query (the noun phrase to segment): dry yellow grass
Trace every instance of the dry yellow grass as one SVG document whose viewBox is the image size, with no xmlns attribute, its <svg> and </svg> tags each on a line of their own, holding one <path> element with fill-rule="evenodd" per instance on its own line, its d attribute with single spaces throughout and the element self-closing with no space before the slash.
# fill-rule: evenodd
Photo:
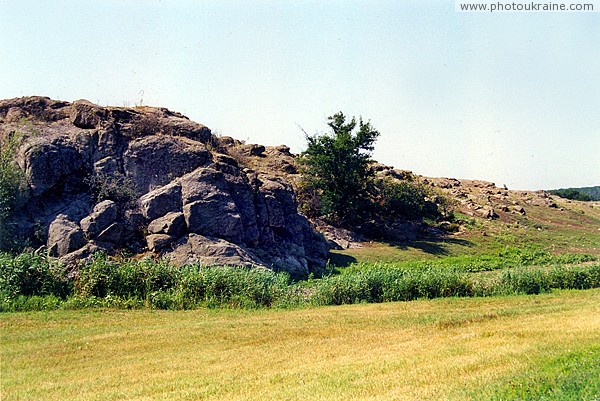
<svg viewBox="0 0 600 401">
<path fill-rule="evenodd" d="M 543 295 L 482 299 L 446 299 L 400 303 L 343 306 L 281 311 L 130 311 L 100 310 L 5 314 L 1 316 L 2 400 L 303 400 L 452 400 L 470 398 L 474 391 L 534 367 L 536 363 L 600 343 L 600 290 L 563 292 Z"/>
</svg>

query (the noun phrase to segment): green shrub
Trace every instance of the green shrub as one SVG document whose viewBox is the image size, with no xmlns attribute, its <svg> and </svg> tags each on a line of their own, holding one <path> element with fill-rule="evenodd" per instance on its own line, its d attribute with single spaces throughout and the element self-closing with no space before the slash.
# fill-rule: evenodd
<svg viewBox="0 0 600 401">
<path fill-rule="evenodd" d="M 292 283 L 287 273 L 276 273 L 267 269 L 190 265 L 177 268 L 162 260 L 115 260 L 99 253 L 90 261 L 81 265 L 75 279 L 68 279 L 63 266 L 39 254 L 25 253 L 16 256 L 0 252 L 0 311 L 71 309 L 90 307 L 185 309 L 201 307 L 253 308 L 262 307 L 295 307 L 305 305 L 332 305 L 405 301 L 426 298 L 503 295 L 522 294 L 537 294 L 555 289 L 584 289 L 600 287 L 600 263 L 571 266 L 558 265 L 554 267 L 506 266 L 496 275 L 472 275 L 465 267 L 431 263 L 361 265 L 345 270 L 342 274 Z M 553 260 L 544 254 L 528 256 L 523 261 Z"/>
<path fill-rule="evenodd" d="M 120 261 L 111 260 L 103 254 L 96 254 L 92 261 L 80 266 L 78 276 L 75 282 L 75 290 L 78 295 L 101 297 L 112 296 L 137 299 L 146 299 L 151 292 L 166 290 L 173 287 L 179 273 L 178 270 L 164 261 L 155 262 L 150 259 L 144 259 L 139 261 L 128 259 Z"/>
<path fill-rule="evenodd" d="M 589 195 L 580 191 L 576 189 L 561 189 L 557 190 L 552 190 L 548 192 L 554 195 L 556 195 L 560 197 L 573 200 L 586 201 L 590 201 L 593 199 Z"/>
<path fill-rule="evenodd" d="M 37 296 L 52 295 L 63 298 L 72 293 L 72 285 L 68 280 L 63 266 L 55 262 L 50 261 L 47 257 L 34 253 L 23 253 L 16 256 L 5 253 L 0 253 L 0 296 L 2 300 L 9 301 L 19 296 Z"/>
<path fill-rule="evenodd" d="M 551 287 L 551 283 L 547 274 L 537 269 L 515 268 L 517 269 L 509 269 L 502 272 L 500 278 L 500 286 L 509 294 L 537 294 L 548 291 Z"/>
<path fill-rule="evenodd" d="M 120 173 L 109 174 L 99 173 L 87 177 L 84 181 L 89 187 L 90 192 L 94 198 L 96 203 L 106 200 L 111 200 L 118 203 L 130 204 L 136 199 L 138 194 L 133 183 L 129 177 L 127 177 Z"/>
<path fill-rule="evenodd" d="M 435 218 L 441 215 L 436 204 L 432 201 L 433 195 L 432 191 L 427 187 L 422 184 L 415 182 L 387 180 L 378 180 L 377 185 L 379 189 L 379 213 L 382 218 L 396 218 L 400 217 L 409 220 L 427 217 Z"/>
<path fill-rule="evenodd" d="M 549 273 L 549 278 L 552 288 L 567 289 L 587 289 L 600 287 L 600 264 L 597 264 L 589 266 L 578 266 L 572 267 L 568 266 L 554 267 Z"/>
<path fill-rule="evenodd" d="M 364 123 L 362 119 L 357 120 L 353 117 L 349 122 L 343 112 L 328 117 L 329 134 L 306 135 L 307 148 L 302 154 L 299 162 L 303 176 L 297 186 L 299 209 L 308 216 L 314 218 L 321 218 L 334 224 L 360 231 L 363 235 L 380 238 L 385 231 L 384 227 L 389 219 L 418 220 L 429 218 L 449 217 L 452 213 L 453 205 L 449 199 L 433 192 L 430 188 L 417 182 L 412 174 L 397 175 L 402 181 L 390 179 L 376 179 L 370 156 L 379 133 L 369 122 Z M 363 225 L 366 220 L 375 223 Z"/>
<path fill-rule="evenodd" d="M 307 194 L 312 194 L 319 200 L 311 202 L 303 207 L 319 207 L 312 214 L 321 216 L 331 221 L 344 226 L 352 225 L 368 217 L 371 202 L 372 184 L 374 173 L 369 166 L 370 156 L 379 132 L 373 128 L 370 122 L 364 123 L 361 117 L 358 121 L 353 117 L 348 123 L 344 114 L 340 112 L 328 117 L 328 125 L 331 130 L 331 134 L 316 134 L 312 136 L 306 135 L 307 149 L 303 152 L 300 162 L 302 168 L 304 184 L 302 186 Z"/>
<path fill-rule="evenodd" d="M 360 274 L 335 276 L 322 279 L 318 281 L 311 299 L 312 303 L 319 305 L 332 305 L 351 304 L 363 302 L 372 302 L 371 293 L 368 287 L 367 279 L 364 273 Z"/>
<path fill-rule="evenodd" d="M 29 311 L 52 310 L 59 308 L 63 300 L 53 295 L 44 295 L 46 296 L 32 295 L 28 296 L 22 295 L 18 295 L 9 301 L 7 300 L 0 301 L 0 312 L 12 312 Z"/>
<path fill-rule="evenodd" d="M 289 274 L 277 273 L 264 269 L 250 269 L 231 267 L 211 267 L 192 265 L 176 268 L 164 260 L 154 261 L 150 259 L 144 259 L 140 261 L 126 260 L 117 262 L 109 259 L 104 255 L 99 254 L 90 262 L 80 267 L 78 277 L 75 283 L 76 294 L 83 297 L 95 297 L 104 298 L 108 296 L 121 298 L 143 300 L 150 307 L 169 309 L 185 309 L 201 305 L 216 306 L 247 307 L 270 306 L 285 293 L 289 280 Z"/>
<path fill-rule="evenodd" d="M 319 305 L 335 305 L 365 302 L 371 303 L 414 300 L 421 298 L 429 298 L 463 296 L 472 296 L 474 291 L 473 285 L 466 275 L 454 271 L 433 269 L 409 270 L 380 267 L 367 270 L 327 277 L 316 281 L 314 292 L 310 302 Z"/>
<path fill-rule="evenodd" d="M 225 266 L 226 267 L 206 267 L 197 265 L 183 266 L 181 278 L 174 291 L 183 299 L 192 304 L 204 304 L 211 306 L 250 307 L 271 306 L 284 295 L 289 285 L 289 275 L 285 273 L 277 273 L 264 269 L 249 269 Z"/>
<path fill-rule="evenodd" d="M 9 250 L 19 248 L 19 244 L 14 235 L 13 229 L 9 224 L 9 220 L 22 201 L 23 194 L 22 187 L 24 186 L 25 178 L 24 174 L 15 162 L 15 155 L 22 140 L 23 134 L 19 132 L 13 132 L 0 140 L 0 249 Z"/>
</svg>

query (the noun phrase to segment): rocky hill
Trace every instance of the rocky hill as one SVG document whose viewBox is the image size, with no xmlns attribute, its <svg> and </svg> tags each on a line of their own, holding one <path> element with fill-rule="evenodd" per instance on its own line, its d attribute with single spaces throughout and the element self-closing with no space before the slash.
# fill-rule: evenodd
<svg viewBox="0 0 600 401">
<path fill-rule="evenodd" d="M 22 174 L 22 196 L 10 218 L 0 224 L 10 228 L 11 239 L 20 238 L 34 247 L 46 246 L 51 254 L 72 265 L 98 251 L 117 253 L 124 251 L 136 255 L 165 255 L 177 264 L 199 263 L 262 266 L 302 276 L 324 270 L 329 248 L 359 247 L 364 238 L 354 233 L 316 221 L 310 222 L 298 212 L 294 187 L 299 178 L 295 157 L 286 146 L 266 147 L 212 134 L 210 129 L 164 108 L 145 107 L 127 108 L 98 106 L 84 100 L 69 103 L 42 97 L 28 97 L 0 101 L 0 144 L 17 143 L 14 157 Z M 542 191 L 512 191 L 485 181 L 422 177 L 407 171 L 376 163 L 372 166 L 379 177 L 400 181 L 415 181 L 431 187 L 435 193 L 445 196 L 457 215 L 479 221 L 493 229 L 493 224 L 540 227 L 554 221 L 573 222 L 575 228 L 585 210 L 597 210 L 600 204 L 564 200 Z M 415 222 L 390 222 L 388 231 L 394 239 L 407 241 L 429 235 L 459 235 L 466 222 L 459 218 L 434 228 Z M 595 231 L 595 219 L 583 225 Z"/>
<path fill-rule="evenodd" d="M 13 235 L 24 238 L 34 246 L 45 244 L 51 253 L 68 263 L 73 263 L 100 250 L 110 253 L 125 249 L 134 254 L 150 253 L 167 255 L 178 265 L 194 261 L 202 263 L 264 266 L 302 275 L 321 270 L 325 265 L 327 250 L 325 241 L 298 212 L 292 184 L 279 175 L 256 171 L 240 165 L 236 159 L 223 152 L 232 145 L 227 139 L 214 136 L 208 128 L 164 108 L 143 107 L 135 108 L 101 107 L 83 100 L 70 103 L 39 97 L 27 97 L 0 101 L 0 140 L 5 145 L 10 141 L 19 141 L 16 160 L 26 183 L 25 198 L 10 220 L 4 223 L 12 228 Z"/>
</svg>

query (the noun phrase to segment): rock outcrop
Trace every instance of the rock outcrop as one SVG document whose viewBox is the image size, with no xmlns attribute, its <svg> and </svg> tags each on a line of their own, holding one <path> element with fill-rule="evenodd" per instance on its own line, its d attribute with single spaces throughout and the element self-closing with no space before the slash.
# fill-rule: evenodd
<svg viewBox="0 0 600 401">
<path fill-rule="evenodd" d="M 325 239 L 314 231 L 309 222 L 299 214 L 292 185 L 285 177 L 295 168 L 289 161 L 289 149 L 266 148 L 256 145 L 241 147 L 239 141 L 228 144 L 226 140 L 214 137 L 208 128 L 168 109 L 147 107 L 131 108 L 101 107 L 85 101 L 63 102 L 40 97 L 30 97 L 0 101 L 0 140 L 18 137 L 21 141 L 15 159 L 25 178 L 28 198 L 13 218 L 18 234 L 32 242 L 42 241 L 54 255 L 72 263 L 96 250 L 112 253 L 125 248 L 135 253 L 153 253 L 170 257 L 175 264 L 198 263 L 265 267 L 302 275 L 324 268 L 327 251 Z M 286 175 L 275 170 L 258 172 L 240 163 L 228 146 L 258 159 L 270 151 L 283 156 L 274 159 L 274 167 L 280 166 Z"/>
</svg>

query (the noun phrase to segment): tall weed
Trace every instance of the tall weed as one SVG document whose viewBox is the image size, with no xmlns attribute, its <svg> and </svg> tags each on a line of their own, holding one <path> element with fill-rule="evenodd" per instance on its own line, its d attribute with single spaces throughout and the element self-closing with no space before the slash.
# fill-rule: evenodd
<svg viewBox="0 0 600 401">
<path fill-rule="evenodd" d="M 37 296 L 52 295 L 63 298 L 72 293 L 72 284 L 68 279 L 64 267 L 57 263 L 50 260 L 45 256 L 37 253 L 23 253 L 16 256 L 6 253 L 0 253 L 0 299 L 6 302 L 20 296 Z"/>
<path fill-rule="evenodd" d="M 115 260 L 101 254 L 79 267 L 77 274 L 68 277 L 64 267 L 52 259 L 36 253 L 25 253 L 16 256 L 0 252 L 0 311 L 39 310 L 60 308 L 103 307 L 131 308 L 186 309 L 201 307 L 251 308 L 266 307 L 294 307 L 312 305 L 333 305 L 398 301 L 408 301 L 423 298 L 486 296 L 521 294 L 537 294 L 555 289 L 584 289 L 600 287 L 600 263 L 546 267 L 521 266 L 503 269 L 497 273 L 474 274 L 466 272 L 460 267 L 441 267 L 432 263 L 410 268 L 403 264 L 378 264 L 347 270 L 340 274 L 297 282 L 292 282 L 288 274 L 257 268 L 251 269 L 222 266 L 213 267 L 198 265 L 175 267 L 164 260 L 133 259 Z"/>
</svg>

